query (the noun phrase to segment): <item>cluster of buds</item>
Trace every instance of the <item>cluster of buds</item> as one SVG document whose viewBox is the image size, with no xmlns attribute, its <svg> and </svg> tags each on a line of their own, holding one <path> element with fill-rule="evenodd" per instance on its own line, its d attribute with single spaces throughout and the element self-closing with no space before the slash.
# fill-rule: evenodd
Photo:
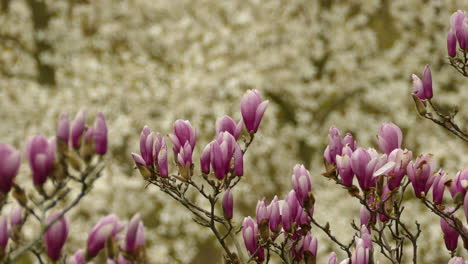
<svg viewBox="0 0 468 264">
<path fill-rule="evenodd" d="M 432 202 L 435 206 L 433 210 L 438 210 L 447 217 L 441 219 L 441 225 L 448 250 L 452 251 L 457 248 L 457 242 L 461 230 L 468 229 L 454 219 L 454 212 L 442 211 L 444 207 L 444 195 L 445 189 L 449 189 L 454 203 L 458 205 L 464 205 L 465 212 L 468 222 L 468 199 L 466 194 L 468 187 L 468 169 L 458 172 L 453 180 L 449 179 L 446 173 L 441 169 L 436 172 L 432 154 L 420 155 L 414 161 L 411 151 L 402 148 L 402 133 L 399 127 L 391 123 L 383 123 L 377 136 L 378 144 L 382 154 L 373 149 L 365 149 L 357 146 L 353 140 L 347 140 L 353 142 L 352 146 L 343 144 L 344 139 L 340 138 L 340 132 L 332 126 L 329 133 L 329 143 L 324 154 L 324 158 L 327 171 L 324 175 L 334 179 L 349 190 L 352 195 L 361 197 L 368 206 L 361 208 L 361 225 L 369 226 L 374 225 L 377 221 L 386 222 L 392 217 L 395 198 L 406 176 L 413 189 L 415 196 L 423 201 L 428 201 L 427 197 L 432 187 Z M 357 181 L 359 188 L 353 184 L 354 177 Z M 365 195 L 359 196 L 360 190 Z M 347 138 L 353 138 L 348 133 Z M 332 153 L 336 155 L 333 160 Z M 466 236 L 466 231 L 461 231 Z M 458 226 L 457 230 L 452 227 Z"/>
<path fill-rule="evenodd" d="M 97 114 L 94 126 L 86 127 L 86 114 L 81 110 L 71 124 L 67 113 L 62 113 L 59 120 L 56 137 L 49 140 L 43 135 L 34 136 L 28 141 L 25 147 L 25 155 L 28 161 L 32 176 L 32 182 L 40 197 L 36 196 L 34 192 L 26 194 L 25 190 L 18 184 L 14 180 L 19 170 L 21 163 L 21 152 L 8 145 L 0 144 L 0 189 L 1 197 L 0 208 L 10 201 L 8 195 L 11 190 L 14 198 L 20 204 L 11 210 L 9 224 L 6 216 L 2 215 L 0 222 L 0 259 L 11 261 L 11 254 L 16 253 L 18 247 L 26 242 L 21 230 L 30 215 L 40 222 L 42 228 L 36 241 L 44 240 L 45 254 L 53 263 L 63 259 L 62 249 L 68 237 L 70 224 L 65 215 L 65 211 L 57 211 L 49 213 L 61 200 L 65 200 L 70 189 L 67 185 L 68 181 L 72 179 L 89 187 L 93 183 L 85 178 L 92 174 L 96 180 L 100 172 L 94 158 L 100 159 L 107 151 L 107 126 L 105 118 L 101 112 Z M 15 242 L 7 250 L 9 241 Z M 85 187 L 83 197 L 88 191 Z M 92 165 L 93 169 L 88 169 Z M 84 170 L 84 165 L 88 166 Z"/>
<path fill-rule="evenodd" d="M 72 256 L 68 260 L 68 264 L 82 264 L 87 263 L 96 257 L 102 252 L 105 252 L 107 263 L 117 263 L 121 264 L 132 263 L 145 263 L 146 259 L 145 250 L 145 228 L 140 218 L 139 214 L 135 214 L 128 224 L 123 242 L 119 235 L 125 227 L 115 215 L 109 215 L 101 219 L 92 229 L 88 236 L 87 245 L 85 250 L 79 250 Z"/>
<path fill-rule="evenodd" d="M 374 251 L 371 236 L 369 231 L 366 226 L 361 226 L 360 236 L 355 238 L 355 249 L 351 258 L 351 262 L 354 264 L 368 264 L 373 263 L 373 253 Z M 328 262 L 330 264 L 349 264 L 350 260 L 349 258 L 342 260 L 344 261 L 339 262 L 337 256 L 335 252 L 332 252 L 329 257 Z"/>
<path fill-rule="evenodd" d="M 262 101 L 260 93 L 256 90 L 248 90 L 244 95 L 241 101 L 241 108 L 242 120 L 236 123 L 231 117 L 225 116 L 217 120 L 216 125 L 216 139 L 209 143 L 203 150 L 200 156 L 200 168 L 202 173 L 207 176 L 212 170 L 215 177 L 219 180 L 224 180 L 229 174 L 233 177 L 239 177 L 243 175 L 243 151 L 238 142 L 244 126 L 249 133 L 252 140 L 254 135 L 257 131 L 269 101 Z M 165 139 L 159 134 L 154 135 L 146 126 L 141 133 L 140 142 L 140 151 L 141 155 L 134 153 L 132 155 L 141 174 L 147 179 L 157 179 L 156 175 L 163 178 L 169 177 L 169 171 Z M 194 173 L 193 153 L 195 149 L 196 143 L 197 133 L 189 121 L 185 120 L 178 120 L 174 122 L 173 133 L 169 135 L 173 146 L 174 159 L 178 169 L 178 179 L 185 181 L 190 180 Z"/>
<path fill-rule="evenodd" d="M 278 237 L 282 234 L 286 243 L 291 248 L 290 257 L 296 261 L 305 260 L 305 263 L 315 263 L 317 252 L 317 239 L 310 234 L 311 224 L 310 218 L 312 217 L 314 210 L 314 198 L 311 191 L 312 189 L 310 175 L 303 165 L 296 165 L 293 170 L 292 183 L 293 189 L 285 196 L 284 200 L 279 200 L 276 195 L 268 205 L 265 198 L 259 201 L 256 208 L 256 221 L 249 216 L 244 219 L 242 230 L 245 245 L 250 254 L 255 257 L 256 261 L 260 263 L 264 260 L 264 251 L 270 244 L 275 243 Z"/>
<path fill-rule="evenodd" d="M 448 56 L 453 58 L 457 56 L 457 44 L 461 51 L 466 54 L 468 51 L 468 14 L 463 11 L 459 10 L 453 14 L 450 19 L 450 29 L 447 36 L 447 50 Z"/>
</svg>

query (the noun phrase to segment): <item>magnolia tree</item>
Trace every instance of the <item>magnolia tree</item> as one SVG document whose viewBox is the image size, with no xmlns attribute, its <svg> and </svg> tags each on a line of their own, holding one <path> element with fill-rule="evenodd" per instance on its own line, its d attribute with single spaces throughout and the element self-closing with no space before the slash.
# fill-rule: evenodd
<svg viewBox="0 0 468 264">
<path fill-rule="evenodd" d="M 383 123 L 377 137 L 379 150 L 358 145 L 349 132 L 343 136 L 337 127 L 329 128 L 328 145 L 324 151 L 325 176 L 361 205 L 359 221 L 351 221 L 352 232 L 347 241 L 339 240 L 334 234 L 331 222 L 322 223 L 314 217 L 315 198 L 312 185 L 313 179 L 304 165 L 297 165 L 292 169 L 291 190 L 281 201 L 276 195 L 270 202 L 263 198 L 258 201 L 254 218 L 247 216 L 240 224 L 234 216 L 234 193 L 244 174 L 244 158 L 257 133 L 268 104 L 257 90 L 248 90 L 241 99 L 240 108 L 242 119 L 237 122 L 229 116 L 223 116 L 216 121 L 216 137 L 205 146 L 197 158 L 193 156 L 197 140 L 197 131 L 187 119 L 174 121 L 173 132 L 167 138 L 145 126 L 140 135 L 140 154 L 131 153 L 137 167 L 147 185 L 154 185 L 173 199 L 192 214 L 193 221 L 211 232 L 223 251 L 225 263 L 267 263 L 274 261 L 285 263 L 316 263 L 319 242 L 314 234 L 321 231 L 330 239 L 319 244 L 332 243 L 343 252 L 337 254 L 333 251 L 329 256 L 328 264 L 347 263 L 365 264 L 372 263 L 418 263 L 418 239 L 423 231 L 417 219 L 405 220 L 405 205 L 414 197 L 432 213 L 440 217 L 440 242 L 445 244 L 450 264 L 468 263 L 460 256 L 468 249 L 468 168 L 462 169 L 451 179 L 442 169 L 436 168 L 431 154 L 417 155 L 402 146 L 404 133 L 394 123 Z M 113 215 L 105 216 L 90 230 L 86 245 L 74 252 L 62 252 L 73 224 L 67 215 L 91 190 L 104 168 L 108 142 L 106 120 L 102 113 L 97 114 L 93 125 L 87 125 L 86 112 L 80 111 L 71 123 L 66 113 L 61 115 L 55 138 L 49 140 L 43 135 L 34 136 L 28 142 L 24 150 L 33 181 L 19 184 L 15 181 L 21 162 L 22 153 L 10 145 L 0 144 L 0 206 L 12 208 L 8 217 L 4 212 L 0 219 L 0 258 L 5 263 L 13 263 L 26 254 L 32 254 L 39 263 L 85 263 L 104 259 L 108 263 L 147 263 L 158 256 L 146 256 L 145 251 L 145 228 L 138 213 L 126 224 Z M 457 109 L 445 113 L 433 102 L 432 75 L 428 65 L 420 78 L 413 74 L 413 97 L 419 114 L 445 128 L 466 143 L 468 135 L 456 122 Z M 451 18 L 451 28 L 447 37 L 447 47 L 450 64 L 461 74 L 468 78 L 468 14 L 458 10 Z M 27 225 L 33 228 L 32 234 L 25 232 Z M 340 262 L 337 255 L 344 255 L 345 259 Z M 172 152 L 168 148 L 167 139 L 172 145 Z M 451 196 L 444 196 L 446 188 Z"/>
</svg>

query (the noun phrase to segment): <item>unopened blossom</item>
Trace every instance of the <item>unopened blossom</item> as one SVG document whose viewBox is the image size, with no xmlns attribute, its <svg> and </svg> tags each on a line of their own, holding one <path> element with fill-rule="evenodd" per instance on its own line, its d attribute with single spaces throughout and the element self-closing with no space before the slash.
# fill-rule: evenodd
<svg viewBox="0 0 468 264">
<path fill-rule="evenodd" d="M 396 125 L 390 122 L 391 123 L 383 123 L 380 128 L 379 134 L 378 135 L 378 139 L 379 147 L 381 152 L 386 154 L 389 155 L 393 150 L 398 149 L 401 147 L 403 135 L 401 129 Z"/>
<path fill-rule="evenodd" d="M 432 189 L 433 197 L 433 202 L 438 205 L 442 204 L 443 198 L 444 193 L 446 185 L 449 180 L 446 173 L 441 168 L 436 175 L 434 180 Z"/>
<path fill-rule="evenodd" d="M 368 227 L 370 223 L 371 217 L 372 216 L 370 211 L 363 205 L 360 210 L 360 225 Z"/>
<path fill-rule="evenodd" d="M 257 224 L 260 225 L 264 223 L 268 223 L 270 216 L 266 202 L 264 197 L 262 200 L 258 201 L 256 208 L 256 214 Z"/>
<path fill-rule="evenodd" d="M 369 264 L 370 262 L 370 249 L 366 247 L 365 242 L 361 239 L 356 239 L 355 245 L 356 243 L 356 249 L 352 257 L 352 263 L 355 264 Z"/>
<path fill-rule="evenodd" d="M 142 131 L 140 135 L 140 149 L 141 157 L 145 162 L 146 166 L 151 166 L 154 162 L 154 135 L 151 131 L 147 126 L 145 126 Z"/>
<path fill-rule="evenodd" d="M 75 148 L 79 148 L 81 144 L 81 138 L 86 129 L 86 113 L 83 109 L 77 113 L 77 114 L 71 126 L 71 142 L 73 147 Z"/>
<path fill-rule="evenodd" d="M 168 162 L 167 145 L 165 139 L 158 132 L 155 137 L 154 152 L 154 159 L 156 159 L 156 166 L 158 170 L 160 176 L 164 178 L 168 177 Z"/>
<path fill-rule="evenodd" d="M 300 210 L 302 210 L 302 208 L 297 198 L 296 192 L 293 190 L 291 190 L 284 199 L 287 204 L 289 208 L 289 212 L 291 219 L 296 219 L 297 216 Z"/>
<path fill-rule="evenodd" d="M 336 158 L 336 166 L 343 185 L 347 186 L 351 186 L 353 182 L 354 173 L 352 169 L 351 162 L 351 157 L 347 155 L 337 155 Z"/>
<path fill-rule="evenodd" d="M 450 192 L 453 198 L 454 197 L 459 193 L 464 197 L 467 191 L 468 187 L 468 167 L 463 170 L 464 171 L 459 171 L 456 175 L 450 186 Z"/>
<path fill-rule="evenodd" d="M 205 174 L 209 174 L 210 173 L 211 159 L 211 142 L 210 144 L 206 145 L 202 152 L 201 156 L 200 157 L 200 164 L 201 172 Z"/>
<path fill-rule="evenodd" d="M 96 117 L 96 120 L 94 126 L 93 133 L 93 137 L 95 149 L 96 154 L 101 155 L 102 155 L 106 154 L 108 146 L 108 131 L 105 117 L 103 113 L 99 112 Z"/>
<path fill-rule="evenodd" d="M 226 219 L 231 220 L 233 217 L 234 202 L 232 193 L 230 188 L 228 188 L 225 192 L 222 201 L 222 206 L 224 215 Z"/>
<path fill-rule="evenodd" d="M 47 219 L 47 223 L 51 223 L 55 221 L 47 230 L 44 235 L 44 242 L 46 249 L 47 254 L 50 259 L 54 261 L 58 261 L 61 257 L 62 253 L 62 249 L 68 237 L 69 231 L 69 221 L 63 216 L 61 216 L 61 212 L 59 211 L 51 214 Z"/>
<path fill-rule="evenodd" d="M 70 124 L 69 117 L 67 113 L 62 113 L 60 116 L 60 117 L 57 129 L 57 138 L 58 138 L 63 141 L 65 146 L 68 145 L 69 140 L 70 136 Z"/>
<path fill-rule="evenodd" d="M 88 237 L 87 246 L 87 255 L 91 258 L 95 257 L 105 246 L 109 238 L 116 239 L 117 234 L 122 230 L 124 226 L 118 222 L 118 218 L 114 215 L 108 215 L 100 220 L 92 229 Z"/>
<path fill-rule="evenodd" d="M 357 146 L 357 144 L 353 137 L 351 133 L 346 133 L 342 140 L 342 144 L 343 148 L 345 147 L 349 147 L 352 151 L 356 150 Z M 343 152 L 342 154 L 344 154 Z"/>
<path fill-rule="evenodd" d="M 173 145 L 173 149 L 174 153 L 179 153 L 179 152 L 186 144 L 187 143 L 190 145 L 191 149 L 195 149 L 196 139 L 196 131 L 188 120 L 183 120 L 179 119 L 174 122 L 173 130 L 173 134 L 169 135 L 172 141 Z"/>
<path fill-rule="evenodd" d="M 310 233 L 308 232 L 304 238 L 303 243 L 303 248 L 304 252 L 308 252 L 312 254 L 313 256 L 317 256 L 317 252 L 318 242 L 316 237 L 312 237 Z"/>
<path fill-rule="evenodd" d="M 303 165 L 298 164 L 293 168 L 292 183 L 293 189 L 295 190 L 297 198 L 302 206 L 308 197 L 311 190 L 311 183 L 310 174 L 305 168 Z"/>
<path fill-rule="evenodd" d="M 413 74 L 412 76 L 413 80 L 413 94 L 417 96 L 419 99 L 424 100 L 430 99 L 433 97 L 432 82 L 432 78 L 431 71 L 429 65 L 426 65 L 421 80 L 417 75 Z"/>
<path fill-rule="evenodd" d="M 460 10 L 459 10 L 452 14 L 452 15 L 450 19 L 451 29 L 455 34 L 456 38 L 457 38 L 460 49 L 465 50 L 463 51 L 468 51 L 468 14 Z"/>
<path fill-rule="evenodd" d="M 270 231 L 274 233 L 280 232 L 279 231 L 281 227 L 281 216 L 280 207 L 278 199 L 279 198 L 275 195 L 271 202 L 268 206 L 269 222 Z"/>
<path fill-rule="evenodd" d="M 287 202 L 285 202 L 282 204 L 281 211 L 281 221 L 283 229 L 287 232 L 290 232 L 291 230 L 291 226 L 294 220 L 291 216 L 290 210 L 289 206 Z"/>
<path fill-rule="evenodd" d="M 13 185 L 13 181 L 17 174 L 21 163 L 21 156 L 20 152 L 11 146 L 6 144 L 0 144 L 0 192 L 4 193 L 8 193 L 11 189 Z"/>
<path fill-rule="evenodd" d="M 262 98 L 260 92 L 254 89 L 255 90 L 247 90 L 244 94 L 241 100 L 241 112 L 244 124 L 248 132 L 255 133 L 257 132 L 259 126 L 269 102 L 268 100 L 262 102 Z"/>
<path fill-rule="evenodd" d="M 52 174 L 55 162 L 55 158 L 56 144 L 54 139 L 49 142 L 43 135 L 39 135 L 32 138 L 28 143 L 26 147 L 26 154 L 28 158 L 30 167 L 32 171 L 33 181 L 34 185 L 37 186 L 43 185 L 47 179 Z"/>
<path fill-rule="evenodd" d="M 242 131 L 243 125 L 243 121 L 241 120 L 236 124 L 234 120 L 230 117 L 230 116 L 226 115 L 217 120 L 216 123 L 216 133 L 217 135 L 221 133 L 222 132 L 227 132 L 231 134 L 237 140 L 239 137 Z"/>
<path fill-rule="evenodd" d="M 257 248 L 259 247 L 258 240 L 258 227 L 256 222 L 249 216 L 244 219 L 242 226 L 242 233 L 245 246 L 250 255 L 255 255 L 258 259 L 259 261 L 263 261 L 264 257 L 264 252 L 263 248 L 259 249 Z"/>
<path fill-rule="evenodd" d="M 409 178 L 411 182 L 416 196 L 420 198 L 424 195 L 426 195 L 431 187 L 435 179 L 434 172 L 434 166 L 432 158 L 432 155 L 428 154 L 426 155 L 422 155 L 418 156 L 416 160 L 409 163 L 407 167 L 407 173 Z"/>
<path fill-rule="evenodd" d="M 453 30 L 450 30 L 447 35 L 447 52 L 448 56 L 453 57 L 455 57 L 457 53 L 457 49 L 456 51 L 457 45 L 457 39 L 455 34 Z"/>
<path fill-rule="evenodd" d="M 452 220 L 445 220 L 444 218 L 440 218 L 440 225 L 444 236 L 444 240 L 446 247 L 449 251 L 452 251 L 456 249 L 458 245 L 458 241 L 459 235 L 458 231 L 450 226 L 450 224 L 454 224 Z M 444 212 L 450 214 L 455 210 L 452 206 L 451 208 L 447 208 Z"/>
<path fill-rule="evenodd" d="M 342 139 L 341 138 L 339 129 L 335 127 L 330 127 L 328 135 L 328 144 L 326 148 L 324 153 L 324 157 L 327 162 L 331 164 L 335 164 L 336 162 L 336 156 L 341 154 L 343 147 Z"/>
<path fill-rule="evenodd" d="M 130 254 L 134 254 L 138 249 L 144 246 L 145 242 L 145 228 L 142 221 L 141 222 L 140 216 L 141 215 L 137 214 L 132 217 L 132 218 L 128 224 L 127 233 L 126 231 L 125 240 L 125 244 L 123 248 L 124 251 Z"/>
<path fill-rule="evenodd" d="M 222 179 L 230 172 L 231 168 L 232 161 L 234 158 L 234 171 L 234 175 L 239 176 L 243 176 L 243 153 L 235 139 L 230 133 L 226 132 L 222 132 L 218 135 L 217 139 L 210 143 L 210 152 L 209 154 L 211 167 L 212 167 L 215 175 L 218 179 Z M 206 169 L 208 156 L 207 149 L 205 149 L 201 159 L 202 170 L 205 172 L 210 172 L 207 168 Z"/>
</svg>

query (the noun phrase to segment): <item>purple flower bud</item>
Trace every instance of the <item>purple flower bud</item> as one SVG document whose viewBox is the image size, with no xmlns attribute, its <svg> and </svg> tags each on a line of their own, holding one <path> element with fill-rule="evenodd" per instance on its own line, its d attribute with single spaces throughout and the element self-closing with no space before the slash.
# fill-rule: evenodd
<svg viewBox="0 0 468 264">
<path fill-rule="evenodd" d="M 421 80 L 416 74 L 412 74 L 413 84 L 413 94 L 417 96 L 422 102 L 425 106 L 426 104 L 425 100 L 427 99 L 424 94 L 423 84 Z"/>
<path fill-rule="evenodd" d="M 94 132 L 93 134 L 96 154 L 101 155 L 102 155 L 106 154 L 107 150 L 108 140 L 108 131 L 106 122 L 104 114 L 100 111 L 97 115 L 97 118 L 94 127 Z"/>
<path fill-rule="evenodd" d="M 0 192 L 7 193 L 12 189 L 13 181 L 17 174 L 21 163 L 21 153 L 11 146 L 4 144 L 0 144 Z"/>
<path fill-rule="evenodd" d="M 142 221 L 141 222 L 140 216 L 141 215 L 137 214 L 132 217 L 132 218 L 128 224 L 128 228 L 126 233 L 125 240 L 124 251 L 130 254 L 134 254 L 137 250 L 143 246 L 144 246 L 145 240 L 145 228 Z"/>
<path fill-rule="evenodd" d="M 451 30 L 456 31 L 460 30 L 461 28 L 461 26 L 466 15 L 462 10 L 458 10 L 452 14 L 450 18 Z"/>
<path fill-rule="evenodd" d="M 86 128 L 86 113 L 84 110 L 80 110 L 77 114 L 72 124 L 71 129 L 71 138 L 72 146 L 75 148 L 79 148 L 81 143 L 80 144 L 80 139 L 84 132 Z"/>
<path fill-rule="evenodd" d="M 287 204 L 289 203 L 285 202 L 282 204 L 281 211 L 281 217 L 283 229 L 287 232 L 290 232 L 291 230 L 291 225 L 293 221 L 293 218 L 291 218 L 289 205 Z"/>
<path fill-rule="evenodd" d="M 241 119 L 238 123 L 237 125 L 234 120 L 229 116 L 226 115 L 221 118 L 218 119 L 216 123 L 216 133 L 217 135 L 221 133 L 226 131 L 235 137 L 236 141 L 239 137 L 243 127 L 243 123 Z"/>
<path fill-rule="evenodd" d="M 460 30 L 457 31 L 457 37 L 460 48 L 464 51 L 468 51 L 468 17 L 465 13 L 465 17 L 463 20 L 463 24 L 462 22 Z"/>
<path fill-rule="evenodd" d="M 360 225 L 368 227 L 371 219 L 371 214 L 369 210 L 364 206 L 362 206 L 360 210 Z"/>
<path fill-rule="evenodd" d="M 256 250 L 257 252 L 257 253 L 263 250 L 264 249 L 257 250 L 258 246 L 258 240 L 257 236 L 258 234 L 258 230 L 257 223 L 249 216 L 244 219 L 242 226 L 242 232 L 244 243 L 247 249 L 251 255 L 255 254 Z"/>
<path fill-rule="evenodd" d="M 380 130 L 378 136 L 380 151 L 388 155 L 389 154 L 394 150 L 400 148 L 402 143 L 402 132 L 400 128 L 396 125 L 392 123 L 383 123 L 380 128 Z"/>
<path fill-rule="evenodd" d="M 177 155 L 177 160 L 181 167 L 186 169 L 191 167 L 190 166 L 193 164 L 192 159 L 192 154 L 193 150 L 191 144 L 190 146 L 189 142 L 186 142 L 184 146 L 185 147 L 181 147 L 180 150 Z"/>
<path fill-rule="evenodd" d="M 229 220 L 231 220 L 233 217 L 233 213 L 234 205 L 233 196 L 229 187 L 225 192 L 222 202 L 222 206 L 225 218 Z"/>
<path fill-rule="evenodd" d="M 307 214 L 306 210 L 304 208 L 300 207 L 297 215 L 295 221 L 296 222 L 298 226 L 307 225 L 311 224 Z M 313 211 L 312 210 L 311 215 L 313 215 Z"/>
<path fill-rule="evenodd" d="M 388 186 L 391 191 L 401 185 L 400 184 L 403 178 L 406 174 L 406 169 L 409 163 L 412 159 L 412 152 L 406 149 L 405 150 L 399 149 L 395 149 L 389 154 L 388 158 L 388 162 L 394 162 L 395 164 L 394 168 L 390 171 L 387 180 Z"/>
<path fill-rule="evenodd" d="M 9 240 L 10 231 L 8 227 L 7 217 L 4 214 L 0 219 L 0 250 L 2 255 L 4 254 Z"/>
<path fill-rule="evenodd" d="M 468 167 L 463 170 L 464 171 L 459 171 L 456 175 L 450 186 L 450 192 L 453 198 L 456 194 L 461 193 L 463 197 L 464 197 L 467 191 L 468 185 Z"/>
<path fill-rule="evenodd" d="M 424 96 L 426 99 L 430 99 L 433 97 L 432 82 L 432 78 L 431 71 L 429 65 L 426 65 L 423 73 L 422 80 L 424 95 Z"/>
<path fill-rule="evenodd" d="M 260 94 L 257 90 L 248 90 L 243 96 L 241 100 L 241 112 L 245 126 L 247 131 L 256 133 L 269 102 L 264 100 L 262 103 L 262 98 Z"/>
<path fill-rule="evenodd" d="M 343 149 L 346 145 L 347 146 L 353 151 L 355 151 L 357 146 L 356 142 L 353 137 L 352 134 L 348 133 L 346 133 L 346 134 L 342 141 Z M 344 154 L 343 152 L 342 154 Z"/>
<path fill-rule="evenodd" d="M 338 264 L 338 260 L 335 252 L 332 252 L 329 256 L 328 260 L 328 264 Z"/>
<path fill-rule="evenodd" d="M 78 250 L 72 257 L 68 258 L 67 264 L 84 264 L 86 263 L 84 251 L 82 250 Z"/>
<path fill-rule="evenodd" d="M 311 191 L 311 181 L 309 172 L 307 171 L 303 165 L 297 164 L 294 168 L 293 170 L 292 181 L 293 188 L 295 191 L 297 198 L 301 205 L 303 205 L 305 200 L 308 199 L 309 192 Z"/>
<path fill-rule="evenodd" d="M 462 257 L 454 257 L 450 259 L 448 263 L 449 264 L 466 264 L 467 262 L 466 263 Z"/>
<path fill-rule="evenodd" d="M 344 156 L 337 155 L 336 158 L 336 166 L 338 170 L 343 185 L 347 186 L 351 186 L 353 182 L 354 172 L 353 174 L 351 163 L 351 157 L 347 155 L 342 155 Z"/>
<path fill-rule="evenodd" d="M 12 208 L 10 215 L 10 223 L 12 228 L 20 225 L 23 223 L 23 208 L 20 206 L 16 206 Z"/>
<path fill-rule="evenodd" d="M 297 198 L 296 192 L 293 190 L 291 190 L 288 194 L 285 199 L 285 201 L 288 205 L 289 209 L 289 214 L 291 219 L 296 219 L 297 215 L 299 212 L 299 210 L 302 210 L 301 206 Z"/>
<path fill-rule="evenodd" d="M 100 220 L 92 229 L 88 237 L 87 250 L 88 255 L 92 258 L 96 256 L 106 245 L 106 241 L 110 238 L 116 239 L 117 234 L 122 230 L 124 226 L 118 222 L 118 218 L 114 215 L 108 215 Z"/>
<path fill-rule="evenodd" d="M 457 39 L 455 34 L 451 29 L 448 33 L 447 38 L 447 50 L 448 56 L 453 57 L 455 57 L 457 53 L 456 49 L 457 43 Z"/>
<path fill-rule="evenodd" d="M 362 225 L 360 231 L 360 238 L 363 244 L 362 244 L 367 250 L 368 248 L 370 252 L 373 251 L 373 246 L 371 236 L 369 230 L 366 226 Z"/>
<path fill-rule="evenodd" d="M 174 134 L 171 134 L 170 137 L 172 141 L 173 145 L 173 149 L 174 153 L 179 153 L 180 149 L 185 146 L 186 142 L 187 143 L 191 146 L 191 149 L 194 149 L 196 142 L 196 132 L 189 121 L 187 120 L 182 120 L 180 119 L 174 122 Z"/>
<path fill-rule="evenodd" d="M 324 156 L 328 163 L 335 164 L 336 162 L 336 157 L 337 155 L 341 155 L 341 152 L 343 148 L 342 140 L 340 135 L 340 131 L 335 127 L 331 127 L 329 130 L 328 139 L 328 145 L 326 150 L 325 151 Z M 349 141 L 349 139 L 346 140 Z"/>
<path fill-rule="evenodd" d="M 358 238 L 360 239 L 356 239 L 355 245 L 356 243 L 356 249 L 352 257 L 352 263 L 355 264 L 368 264 L 371 262 L 369 261 L 370 255 L 370 249 L 366 247 L 365 243 L 362 239 Z"/>
<path fill-rule="evenodd" d="M 281 225 L 281 216 L 279 203 L 278 198 L 275 194 L 275 196 L 268 207 L 269 221 L 270 232 L 276 233 L 279 232 L 280 228 L 281 228 L 280 223 Z"/>
<path fill-rule="evenodd" d="M 408 176 L 411 182 L 416 196 L 420 198 L 424 195 L 426 195 L 431 187 L 436 177 L 433 174 L 434 169 L 434 165 L 432 159 L 432 155 L 428 154 L 429 155 L 420 155 L 414 162 L 412 161 L 408 164 L 407 171 Z"/>
<path fill-rule="evenodd" d="M 50 229 L 45 232 L 44 237 L 44 241 L 46 248 L 47 254 L 51 260 L 56 261 L 60 259 L 62 249 L 67 239 L 69 232 L 69 223 L 67 219 L 63 216 L 48 228 Z M 56 220 L 60 216 L 61 212 L 53 212 L 47 219 L 47 223 L 50 223 Z"/>
<path fill-rule="evenodd" d="M 258 201 L 256 209 L 256 214 L 257 224 L 259 225 L 263 222 L 261 221 L 265 221 L 268 223 L 270 217 L 267 205 L 266 206 L 265 198 L 261 199 L 263 200 Z"/>
<path fill-rule="evenodd" d="M 453 224 L 452 220 L 448 220 L 448 221 L 442 218 L 440 220 L 440 224 L 442 231 L 444 234 L 444 239 L 446 247 L 449 251 L 452 251 L 456 249 L 458 245 L 458 239 L 459 235 L 458 231 L 451 227 L 449 223 Z M 450 214 L 455 210 L 452 206 L 451 208 L 447 208 L 444 212 Z"/>
<path fill-rule="evenodd" d="M 65 144 L 66 145 L 68 145 L 70 134 L 70 124 L 69 117 L 67 113 L 62 113 L 60 116 L 59 122 L 57 130 L 57 137 L 61 139 Z"/>
<path fill-rule="evenodd" d="M 160 150 L 158 154 L 157 159 L 159 175 L 160 176 L 164 178 L 168 177 L 169 172 L 168 171 L 167 147 L 165 146 L 163 146 Z"/>
<path fill-rule="evenodd" d="M 438 205 L 442 204 L 443 198 L 444 193 L 446 184 L 449 180 L 446 173 L 441 169 L 440 169 L 435 177 L 433 185 L 432 194 L 433 192 L 433 202 Z"/>
<path fill-rule="evenodd" d="M 309 232 L 308 232 L 304 238 L 303 243 L 303 248 L 304 252 L 310 252 L 313 256 L 317 256 L 317 250 L 318 244 L 317 239 L 316 237 L 312 237 Z"/>
<path fill-rule="evenodd" d="M 235 145 L 234 156 L 234 174 L 237 176 L 242 176 L 243 174 L 243 153 L 239 145 L 237 144 Z"/>
<path fill-rule="evenodd" d="M 211 144 L 207 144 L 209 145 L 206 145 L 202 153 L 200 158 L 201 172 L 204 174 L 208 174 L 210 173 L 210 169 L 211 155 L 210 157 L 211 149 Z"/>
<path fill-rule="evenodd" d="M 133 158 L 136 163 L 142 165 L 142 166 L 146 166 L 146 164 L 143 158 L 139 155 L 133 152 L 131 154 Z"/>
<path fill-rule="evenodd" d="M 151 166 L 154 162 L 154 147 L 153 149 L 154 141 L 154 135 L 151 131 L 147 126 L 145 126 L 142 131 L 140 137 L 140 150 L 141 156 L 145 162 L 146 166 Z"/>
<path fill-rule="evenodd" d="M 33 177 L 33 182 L 35 186 L 43 185 L 47 179 L 51 174 L 53 170 L 55 162 L 55 151 L 56 147 L 55 140 L 48 141 L 43 135 L 39 135 L 32 138 L 28 143 L 26 147 L 26 152 L 29 162 L 30 167 L 32 171 Z"/>
<path fill-rule="evenodd" d="M 216 177 L 217 178 L 221 180 L 225 177 L 225 171 L 223 159 L 223 154 L 219 143 L 215 139 L 210 145 L 210 153 L 211 165 L 213 169 L 214 173 Z"/>
</svg>

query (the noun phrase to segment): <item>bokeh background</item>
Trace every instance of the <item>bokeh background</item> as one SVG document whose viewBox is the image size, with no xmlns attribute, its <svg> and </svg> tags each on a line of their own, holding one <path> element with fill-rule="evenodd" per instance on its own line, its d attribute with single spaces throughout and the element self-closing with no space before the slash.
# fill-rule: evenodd
<svg viewBox="0 0 468 264">
<path fill-rule="evenodd" d="M 390 121 L 399 125 L 404 132 L 404 145 L 415 153 L 434 153 L 439 167 L 444 167 L 451 177 L 468 164 L 468 145 L 416 114 L 411 96 L 411 73 L 421 74 L 425 64 L 431 64 L 434 83 L 435 101 L 444 107 L 461 106 L 458 122 L 467 130 L 468 110 L 468 78 L 464 78 L 447 64 L 445 41 L 450 15 L 458 9 L 468 10 L 468 1 L 393 0 L 243 0 L 231 1 L 209 0 L 0 0 L 0 142 L 24 148 L 27 137 L 40 133 L 54 136 L 58 116 L 63 110 L 73 115 L 80 109 L 86 109 L 90 116 L 102 110 L 108 119 L 110 147 L 105 175 L 91 193 L 73 213 L 73 239 L 66 244 L 68 254 L 84 247 L 87 233 L 99 218 L 109 213 L 116 213 L 121 219 L 129 219 L 135 212 L 140 212 L 148 229 L 148 254 L 151 263 L 221 263 L 220 251 L 210 233 L 194 224 L 186 211 L 152 186 L 147 187 L 133 168 L 130 152 L 138 150 L 139 133 L 145 124 L 164 135 L 170 133 L 173 121 L 180 118 L 190 120 L 200 133 L 195 157 L 214 135 L 215 119 L 226 113 L 240 119 L 239 100 L 246 89 L 258 89 L 270 103 L 256 139 L 246 157 L 244 182 L 234 191 L 236 205 L 235 220 L 239 223 L 246 215 L 253 215 L 257 200 L 263 197 L 284 196 L 290 188 L 291 170 L 296 163 L 303 163 L 311 171 L 317 204 L 315 212 L 321 222 L 330 221 L 334 231 L 343 241 L 351 236 L 350 220 L 358 218 L 359 205 L 347 197 L 347 193 L 319 175 L 323 172 L 322 160 L 328 129 L 332 125 L 354 134 L 361 146 L 376 146 L 376 134 L 381 123 Z M 420 244 L 421 263 L 446 263 L 450 256 L 444 248 L 438 221 L 414 200 L 407 203 L 407 221 L 413 221 L 416 215 L 425 228 Z M 318 231 L 313 231 L 319 238 L 319 263 L 323 263 L 330 252 L 337 249 Z M 31 184 L 27 164 L 22 165 L 22 174 L 16 181 L 23 185 Z"/>
</svg>

